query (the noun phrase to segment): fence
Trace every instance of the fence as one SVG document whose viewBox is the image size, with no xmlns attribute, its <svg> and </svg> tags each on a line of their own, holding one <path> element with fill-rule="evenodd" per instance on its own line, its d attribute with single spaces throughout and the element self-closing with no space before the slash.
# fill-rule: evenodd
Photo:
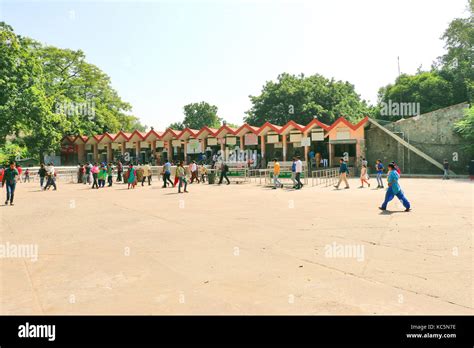
<svg viewBox="0 0 474 348">
<path fill-rule="evenodd" d="M 330 169 L 325 169 L 313 171 L 311 173 L 311 178 L 312 186 L 324 185 L 326 187 L 330 185 L 332 185 L 337 184 L 339 175 L 339 168 L 328 168 Z"/>
</svg>

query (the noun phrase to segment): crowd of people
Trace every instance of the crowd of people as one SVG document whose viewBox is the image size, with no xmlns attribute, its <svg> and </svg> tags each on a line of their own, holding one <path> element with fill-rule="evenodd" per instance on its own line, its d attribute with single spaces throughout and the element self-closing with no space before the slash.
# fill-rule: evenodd
<svg viewBox="0 0 474 348">
<path fill-rule="evenodd" d="M 98 189 L 112 186 L 116 174 L 116 182 L 126 183 L 128 189 L 135 189 L 138 183 L 152 185 L 152 169 L 149 163 L 135 166 L 131 164 L 125 165 L 119 161 L 115 163 L 90 163 L 80 164 L 77 175 L 78 183 L 89 184 L 92 189 Z M 162 169 L 163 188 L 178 187 L 178 193 L 188 193 L 188 184 L 210 182 L 210 172 L 204 162 L 198 163 L 193 159 L 186 168 L 183 161 L 170 162 L 166 160 Z M 1 186 L 6 188 L 6 196 L 5 205 L 14 205 L 14 195 L 17 182 L 30 182 L 30 169 L 23 170 L 21 166 L 12 161 L 6 168 L 0 168 L 0 180 Z M 386 181 L 388 186 L 385 194 L 385 198 L 379 209 L 386 210 L 389 203 L 395 196 L 401 201 L 407 212 L 411 210 L 411 205 L 400 186 L 399 181 L 402 172 L 394 161 L 387 165 Z M 57 184 L 56 180 L 58 173 L 53 163 L 41 164 L 37 173 L 41 190 L 46 191 L 50 189 L 57 190 Z M 297 190 L 302 189 L 304 185 L 301 181 L 301 176 L 303 172 L 303 165 L 300 156 L 292 158 L 291 171 L 292 188 Z M 339 180 L 335 186 L 336 190 L 344 182 L 346 190 L 350 188 L 347 178 L 349 174 L 349 167 L 345 158 L 339 158 Z M 368 164 L 367 159 L 360 157 L 360 188 L 365 188 L 364 183 L 370 188 L 370 179 L 368 171 Z M 228 177 L 229 167 L 227 163 L 215 161 L 210 170 L 219 169 L 220 173 L 219 186 L 225 179 L 228 186 L 230 182 Z M 376 189 L 385 189 L 383 178 L 385 168 L 381 160 L 377 159 L 374 164 L 377 184 Z M 273 162 L 273 189 L 284 188 L 284 184 L 280 181 L 281 167 L 279 161 L 275 158 Z M 449 162 L 444 159 L 443 164 L 444 171 L 443 180 L 449 179 Z M 470 178 L 474 180 L 474 163 L 470 163 Z M 171 178 L 172 166 L 176 166 L 174 182 Z"/>
</svg>

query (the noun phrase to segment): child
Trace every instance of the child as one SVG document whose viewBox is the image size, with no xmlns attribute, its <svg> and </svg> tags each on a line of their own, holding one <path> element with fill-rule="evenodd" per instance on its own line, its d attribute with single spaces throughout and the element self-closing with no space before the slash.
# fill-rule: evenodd
<svg viewBox="0 0 474 348">
<path fill-rule="evenodd" d="M 30 180 L 30 173 L 28 167 L 25 171 L 24 177 L 24 181 L 25 183 L 28 182 L 29 184 Z"/>
<path fill-rule="evenodd" d="M 362 165 L 360 177 L 361 184 L 360 188 L 363 188 L 364 186 L 364 182 L 367 183 L 367 184 L 370 189 L 369 177 L 367 173 L 367 167 L 366 165 Z"/>
</svg>

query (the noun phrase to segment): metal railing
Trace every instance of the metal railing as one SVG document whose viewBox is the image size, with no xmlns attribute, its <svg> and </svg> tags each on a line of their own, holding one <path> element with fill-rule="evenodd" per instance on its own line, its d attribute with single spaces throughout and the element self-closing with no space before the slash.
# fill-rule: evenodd
<svg viewBox="0 0 474 348">
<path fill-rule="evenodd" d="M 339 168 L 327 168 L 329 169 L 316 170 L 311 172 L 311 176 L 312 186 L 324 185 L 326 187 L 330 185 L 332 185 L 337 184 L 339 175 Z"/>
</svg>

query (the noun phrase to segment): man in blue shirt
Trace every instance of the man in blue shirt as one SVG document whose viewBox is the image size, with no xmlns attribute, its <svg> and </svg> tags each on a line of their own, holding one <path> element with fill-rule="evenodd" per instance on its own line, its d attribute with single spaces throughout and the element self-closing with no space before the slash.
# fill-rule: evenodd
<svg viewBox="0 0 474 348">
<path fill-rule="evenodd" d="M 388 187 L 386 192 L 385 199 L 381 207 L 379 207 L 380 210 L 385 211 L 389 202 L 396 196 L 402 202 L 406 212 L 409 212 L 411 207 L 409 202 L 405 196 L 399 184 L 398 185 L 399 176 L 393 164 L 389 164 L 388 167 L 389 170 L 387 178 L 388 183 Z"/>
<path fill-rule="evenodd" d="M 345 189 L 349 189 L 349 185 L 347 179 L 347 175 L 349 172 L 347 164 L 344 160 L 343 158 L 340 159 L 339 178 L 338 184 L 334 186 L 337 190 L 343 180 L 346 186 Z"/>
<path fill-rule="evenodd" d="M 164 182 L 162 187 L 165 188 L 167 187 L 167 183 L 169 180 L 169 184 L 170 182 L 171 186 L 175 186 L 174 185 L 170 178 L 171 172 L 171 164 L 168 159 L 163 167 L 163 182 Z"/>
<path fill-rule="evenodd" d="M 376 162 L 376 166 L 375 167 L 377 175 L 376 176 L 378 185 L 377 188 L 384 188 L 383 182 L 382 180 L 382 176 L 384 168 L 384 167 L 380 159 L 379 158 Z"/>
</svg>

